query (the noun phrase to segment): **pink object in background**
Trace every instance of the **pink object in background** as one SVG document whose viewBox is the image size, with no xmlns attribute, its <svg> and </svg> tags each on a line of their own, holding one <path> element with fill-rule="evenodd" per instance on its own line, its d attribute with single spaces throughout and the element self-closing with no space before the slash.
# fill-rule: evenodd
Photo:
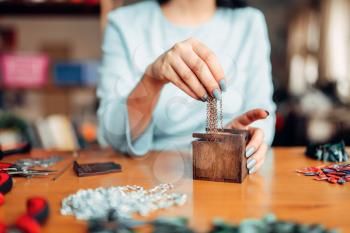
<svg viewBox="0 0 350 233">
<path fill-rule="evenodd" d="M 2 54 L 0 57 L 0 69 L 2 80 L 3 85 L 7 88 L 33 88 L 42 87 L 46 83 L 48 75 L 48 70 L 49 60 L 47 56 L 42 54 Z"/>
</svg>

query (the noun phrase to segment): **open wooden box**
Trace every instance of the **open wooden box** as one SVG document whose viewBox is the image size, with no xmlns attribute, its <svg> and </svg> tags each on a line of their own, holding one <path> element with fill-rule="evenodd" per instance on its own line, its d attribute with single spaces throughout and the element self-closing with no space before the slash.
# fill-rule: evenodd
<svg viewBox="0 0 350 233">
<path fill-rule="evenodd" d="M 242 183 L 248 172 L 247 165 L 246 167 L 247 160 L 245 154 L 245 150 L 248 139 L 248 132 L 243 130 L 229 129 L 223 129 L 225 130 L 220 130 L 216 133 L 193 133 L 193 137 L 198 139 L 192 142 L 193 156 L 193 178 L 203 180 L 229 182 Z"/>
</svg>

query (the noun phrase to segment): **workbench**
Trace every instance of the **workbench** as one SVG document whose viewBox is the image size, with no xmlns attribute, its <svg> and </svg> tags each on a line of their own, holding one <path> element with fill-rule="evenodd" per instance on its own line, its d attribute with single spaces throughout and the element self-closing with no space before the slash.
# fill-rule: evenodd
<svg viewBox="0 0 350 233">
<path fill-rule="evenodd" d="M 78 159 L 79 163 L 114 161 L 122 165 L 123 172 L 95 176 L 78 178 L 71 167 L 57 180 L 52 182 L 51 177 L 31 178 L 14 178 L 14 187 L 5 197 L 5 204 L 0 207 L 0 218 L 6 223 L 13 223 L 18 216 L 25 212 L 25 202 L 28 197 L 37 196 L 44 196 L 49 202 L 51 210 L 49 218 L 42 232 L 86 232 L 86 222 L 77 220 L 71 216 L 62 216 L 60 213 L 61 199 L 82 189 L 133 184 L 140 185 L 149 188 L 161 183 L 173 183 L 175 187 L 174 191 L 188 194 L 188 200 L 185 205 L 155 212 L 146 218 L 154 218 L 158 216 L 186 216 L 190 219 L 190 223 L 196 230 L 201 231 L 208 229 L 212 220 L 217 217 L 235 223 L 247 218 L 259 218 L 269 213 L 274 213 L 279 219 L 296 221 L 302 223 L 321 223 L 330 228 L 337 228 L 345 232 L 350 232 L 349 212 L 350 208 L 350 182 L 344 185 L 332 184 L 326 182 L 316 181 L 311 177 L 304 176 L 295 172 L 298 168 L 321 165 L 323 163 L 304 157 L 304 148 L 274 148 L 269 153 L 262 169 L 256 174 L 248 176 L 242 184 L 202 181 L 192 180 L 192 162 L 191 153 L 186 151 L 154 152 L 139 158 L 132 158 L 116 153 L 110 149 L 98 150 L 82 150 Z M 2 162 L 12 162 L 18 159 L 28 157 L 44 157 L 49 155 L 60 154 L 66 158 L 51 168 L 59 170 L 72 160 L 72 152 L 35 150 L 27 155 L 16 155 L 5 158 Z"/>
</svg>

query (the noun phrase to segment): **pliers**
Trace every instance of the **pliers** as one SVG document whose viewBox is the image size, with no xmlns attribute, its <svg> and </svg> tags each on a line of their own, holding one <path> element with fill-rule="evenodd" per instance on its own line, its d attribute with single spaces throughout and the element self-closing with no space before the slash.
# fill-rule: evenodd
<svg viewBox="0 0 350 233">
<path fill-rule="evenodd" d="M 33 233 L 38 233 L 41 231 L 41 227 L 46 221 L 49 215 L 49 205 L 47 200 L 41 197 L 32 197 L 27 200 L 27 212 L 18 218 L 13 225 L 6 225 L 0 220 L 0 233 L 16 233 L 20 232 Z M 8 173 L 0 172 L 0 205 L 4 204 L 4 194 L 8 193 L 12 189 L 13 183 L 12 177 Z"/>
<path fill-rule="evenodd" d="M 32 197 L 27 200 L 27 211 L 19 217 L 17 219 L 13 224 L 7 225 L 0 221 L 0 233 L 17 233 L 21 232 L 26 233 L 41 233 L 41 226 L 45 223 L 49 216 L 49 204 L 47 200 L 41 197 Z"/>
<path fill-rule="evenodd" d="M 51 170 L 44 170 L 26 169 L 22 168 L 22 167 L 12 163 L 8 163 L 0 162 L 0 173 L 6 173 L 10 175 L 17 176 L 26 176 L 24 177 L 33 176 L 40 176 L 44 175 L 45 176 L 55 172 L 57 171 Z"/>
</svg>

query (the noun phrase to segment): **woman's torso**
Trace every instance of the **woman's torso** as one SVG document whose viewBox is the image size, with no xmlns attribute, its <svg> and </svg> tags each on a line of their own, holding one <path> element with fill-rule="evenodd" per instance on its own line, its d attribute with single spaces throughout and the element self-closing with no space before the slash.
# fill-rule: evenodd
<svg viewBox="0 0 350 233">
<path fill-rule="evenodd" d="M 249 68 L 249 61 L 255 39 L 249 37 L 249 30 L 252 25 L 252 15 L 256 10 L 251 8 L 235 9 L 236 10 L 219 8 L 213 17 L 207 22 L 197 27 L 183 27 L 172 24 L 164 16 L 157 2 L 153 1 L 146 1 L 118 9 L 115 16 L 111 13 L 110 18 L 116 21 L 120 31 L 130 65 L 133 71 L 135 79 L 141 78 L 147 66 L 159 56 L 178 42 L 193 37 L 201 41 L 216 54 L 223 67 L 228 84 L 227 90 L 223 95 L 223 104 L 224 124 L 228 123 L 235 116 L 241 113 L 244 108 L 245 88 L 247 81 L 247 72 Z M 194 100 L 172 84 L 168 84 L 163 89 L 155 110 L 153 114 L 153 121 L 155 125 L 154 136 L 154 149 L 161 150 L 164 146 L 168 149 L 181 148 L 190 143 L 192 132 L 205 130 L 206 120 L 206 103 Z"/>
</svg>

